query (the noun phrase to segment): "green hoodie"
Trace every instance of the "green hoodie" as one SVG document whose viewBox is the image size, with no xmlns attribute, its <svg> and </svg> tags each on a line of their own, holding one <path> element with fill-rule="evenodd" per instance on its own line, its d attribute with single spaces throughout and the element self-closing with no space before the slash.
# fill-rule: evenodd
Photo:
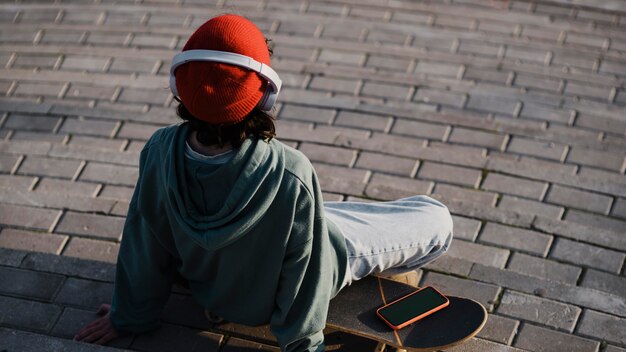
<svg viewBox="0 0 626 352">
<path fill-rule="evenodd" d="M 159 324 L 159 316 L 170 292 L 173 278 L 177 272 L 188 281 L 194 298 L 207 309 L 228 321 L 255 326 L 269 323 L 283 351 L 324 351 L 323 335 L 329 300 L 337 294 L 347 269 L 345 241 L 339 229 L 324 217 L 322 195 L 316 175 L 309 161 L 302 153 L 273 139 L 270 143 L 254 138 L 247 139 L 229 162 L 217 167 L 185 159 L 184 150 L 188 127 L 183 124 L 160 129 L 148 141 L 141 153 L 139 178 L 130 204 L 118 259 L 114 294 L 110 318 L 113 326 L 120 331 L 138 333 L 156 328 Z"/>
</svg>

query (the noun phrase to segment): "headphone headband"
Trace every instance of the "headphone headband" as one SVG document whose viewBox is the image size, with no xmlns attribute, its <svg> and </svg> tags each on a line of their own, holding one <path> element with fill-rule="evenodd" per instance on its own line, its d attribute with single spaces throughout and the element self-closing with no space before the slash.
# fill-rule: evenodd
<svg viewBox="0 0 626 352">
<path fill-rule="evenodd" d="M 263 110 L 270 110 L 282 86 L 282 82 L 277 73 L 270 67 L 247 56 L 235 53 L 229 52 L 210 50 L 188 50 L 175 55 L 170 66 L 170 89 L 175 96 L 178 96 L 175 79 L 175 71 L 179 66 L 192 61 L 202 61 L 223 63 L 237 66 L 245 68 L 255 72 L 268 82 L 268 87 L 272 91 L 265 93 L 258 106 Z"/>
</svg>

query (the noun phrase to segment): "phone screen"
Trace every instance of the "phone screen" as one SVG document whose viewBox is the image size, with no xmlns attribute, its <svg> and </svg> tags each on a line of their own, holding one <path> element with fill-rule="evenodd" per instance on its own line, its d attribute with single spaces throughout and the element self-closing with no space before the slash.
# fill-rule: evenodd
<svg viewBox="0 0 626 352">
<path fill-rule="evenodd" d="M 415 292 L 379 309 L 378 312 L 381 316 L 394 326 L 400 326 L 404 323 L 433 310 L 438 307 L 444 306 L 448 304 L 449 300 L 435 289 L 429 286 Z"/>
</svg>

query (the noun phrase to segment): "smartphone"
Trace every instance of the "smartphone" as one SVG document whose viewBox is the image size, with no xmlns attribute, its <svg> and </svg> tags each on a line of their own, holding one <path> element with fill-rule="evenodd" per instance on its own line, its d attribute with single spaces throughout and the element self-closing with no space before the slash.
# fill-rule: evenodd
<svg viewBox="0 0 626 352">
<path fill-rule="evenodd" d="M 408 326 L 416 321 L 444 308 L 449 305 L 449 299 L 431 286 L 427 286 L 398 299 L 376 310 L 377 315 L 388 325 L 395 330 Z"/>
</svg>

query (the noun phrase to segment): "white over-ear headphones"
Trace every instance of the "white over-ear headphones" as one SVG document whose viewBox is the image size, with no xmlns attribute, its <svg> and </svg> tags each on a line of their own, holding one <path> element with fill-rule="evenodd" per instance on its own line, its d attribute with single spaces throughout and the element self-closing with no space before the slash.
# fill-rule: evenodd
<svg viewBox="0 0 626 352">
<path fill-rule="evenodd" d="M 175 55 L 170 66 L 170 89 L 175 96 L 179 96 L 176 85 L 175 70 L 181 65 L 193 61 L 205 61 L 229 64 L 245 68 L 253 71 L 257 73 L 268 82 L 267 88 L 257 106 L 260 110 L 267 111 L 271 110 L 276 100 L 281 88 L 282 82 L 278 75 L 272 68 L 249 57 L 244 55 L 228 52 L 209 50 L 188 50 Z"/>
</svg>

